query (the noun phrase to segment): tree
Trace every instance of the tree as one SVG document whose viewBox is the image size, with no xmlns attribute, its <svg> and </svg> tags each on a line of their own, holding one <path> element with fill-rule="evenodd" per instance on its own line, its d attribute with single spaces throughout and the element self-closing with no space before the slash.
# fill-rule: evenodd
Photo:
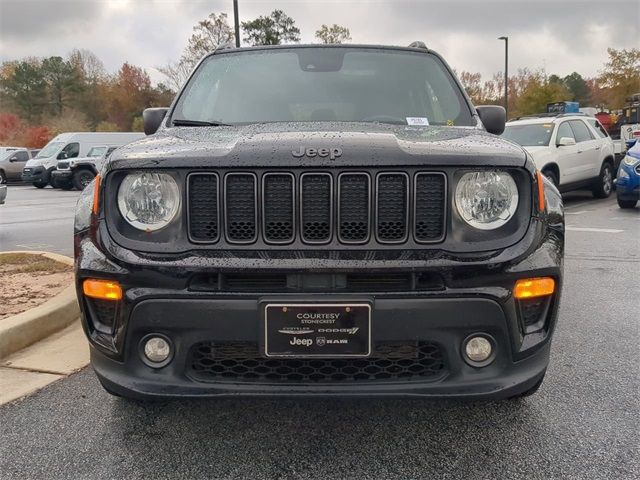
<svg viewBox="0 0 640 480">
<path fill-rule="evenodd" d="M 158 70 L 166 76 L 170 84 L 177 92 L 186 81 L 190 73 L 200 59 L 217 48 L 233 41 L 234 33 L 228 22 L 228 18 L 226 13 L 211 13 L 206 19 L 199 22 L 193 27 L 193 32 L 180 58 L 177 62 L 171 62 L 164 66 L 158 67 Z"/>
<path fill-rule="evenodd" d="M 34 65 L 28 61 L 21 61 L 13 68 L 13 75 L 0 79 L 0 88 L 5 96 L 18 110 L 28 120 L 32 120 L 41 114 L 47 101 L 46 96 L 46 89 L 47 85 L 39 65 Z"/>
<path fill-rule="evenodd" d="M 59 115 L 67 105 L 69 105 L 73 96 L 81 90 L 80 79 L 78 73 L 70 63 L 57 56 L 53 56 L 43 60 L 41 67 L 42 74 L 47 86 L 51 106 L 54 113 Z"/>
<path fill-rule="evenodd" d="M 340 44 L 351 40 L 350 31 L 348 28 L 335 24 L 330 27 L 324 24 L 315 32 L 315 37 L 319 39 L 322 43 L 327 44 Z"/>
<path fill-rule="evenodd" d="M 597 80 L 601 86 L 608 90 L 606 94 L 607 101 L 609 108 L 620 108 L 624 103 L 626 98 L 635 93 L 640 92 L 640 49 L 637 48 L 616 50 L 612 48 L 607 48 L 609 59 Z"/>
<path fill-rule="evenodd" d="M 295 25 L 295 21 L 281 10 L 275 10 L 268 16 L 261 16 L 251 21 L 246 22 L 242 22 L 242 29 L 245 33 L 244 41 L 252 45 L 278 45 L 284 43 L 291 42 L 296 43 L 300 41 L 300 30 Z"/>
<path fill-rule="evenodd" d="M 524 85 L 518 93 L 516 109 L 517 114 L 524 115 L 545 112 L 547 103 L 572 100 L 574 95 L 561 83 L 551 82 L 547 79 L 539 72 L 529 75 Z"/>
</svg>

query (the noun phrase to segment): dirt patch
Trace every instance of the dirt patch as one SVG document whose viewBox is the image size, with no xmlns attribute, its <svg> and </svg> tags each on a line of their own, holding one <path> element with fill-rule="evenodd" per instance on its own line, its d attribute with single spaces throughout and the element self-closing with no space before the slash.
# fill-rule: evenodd
<svg viewBox="0 0 640 480">
<path fill-rule="evenodd" d="M 0 255 L 0 320 L 38 306 L 59 293 L 65 288 L 73 283 L 73 267 L 39 255 L 16 253 Z"/>
</svg>

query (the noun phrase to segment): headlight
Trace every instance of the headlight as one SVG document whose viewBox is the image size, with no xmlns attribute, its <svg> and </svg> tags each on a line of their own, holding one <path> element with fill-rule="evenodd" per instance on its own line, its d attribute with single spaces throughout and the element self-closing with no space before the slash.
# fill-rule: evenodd
<svg viewBox="0 0 640 480">
<path fill-rule="evenodd" d="M 466 172 L 458 182 L 455 193 L 455 204 L 460 215 L 469 225 L 482 230 L 489 230 L 501 227 L 511 219 L 517 208 L 519 196 L 517 186 L 511 175 L 505 172 L 493 171 Z"/>
<path fill-rule="evenodd" d="M 127 175 L 120 186 L 118 193 L 118 206 L 121 214 L 129 224 L 138 229 L 145 231 L 155 231 L 163 228 L 169 224 L 177 214 L 180 204 L 180 195 L 178 187 L 175 181 L 170 175 L 162 173 L 136 173 Z"/>
<path fill-rule="evenodd" d="M 635 158 L 629 155 L 626 155 L 624 158 L 624 163 L 630 166 L 632 166 L 640 160 L 637 158 Z"/>
</svg>

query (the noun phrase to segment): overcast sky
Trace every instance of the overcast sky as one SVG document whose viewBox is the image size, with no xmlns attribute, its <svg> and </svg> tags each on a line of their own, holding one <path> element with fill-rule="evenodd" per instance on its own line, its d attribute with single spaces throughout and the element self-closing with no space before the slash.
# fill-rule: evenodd
<svg viewBox="0 0 640 480">
<path fill-rule="evenodd" d="M 606 59 L 606 47 L 631 48 L 640 46 L 640 0 L 512 0 L 503 1 L 423 0 L 239 0 L 240 21 L 249 20 L 280 8 L 296 20 L 304 42 L 314 42 L 314 31 L 323 23 L 348 26 L 354 43 L 406 45 L 415 40 L 422 40 L 429 47 L 441 53 L 454 68 L 489 75 L 503 69 L 504 44 L 496 38 L 505 35 L 510 37 L 510 71 L 526 67 L 563 75 L 576 71 L 586 76 L 596 76 Z M 100 57 L 109 71 L 115 71 L 126 61 L 145 68 L 156 83 L 164 78 L 155 68 L 179 57 L 194 24 L 212 12 L 226 12 L 233 23 L 233 0 L 0 0 L 0 61 L 29 56 L 67 55 L 73 48 L 90 49 Z"/>
</svg>

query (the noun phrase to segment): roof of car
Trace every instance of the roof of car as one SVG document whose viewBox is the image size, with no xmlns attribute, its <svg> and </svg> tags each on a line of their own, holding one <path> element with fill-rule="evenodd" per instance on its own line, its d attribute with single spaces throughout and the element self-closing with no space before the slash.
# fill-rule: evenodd
<svg viewBox="0 0 640 480">
<path fill-rule="evenodd" d="M 574 119 L 594 119 L 596 118 L 583 115 L 578 115 L 564 114 L 557 116 L 537 116 L 521 117 L 507 122 L 507 125 L 518 125 L 541 124 L 546 124 L 555 123 L 561 120 Z"/>
</svg>

